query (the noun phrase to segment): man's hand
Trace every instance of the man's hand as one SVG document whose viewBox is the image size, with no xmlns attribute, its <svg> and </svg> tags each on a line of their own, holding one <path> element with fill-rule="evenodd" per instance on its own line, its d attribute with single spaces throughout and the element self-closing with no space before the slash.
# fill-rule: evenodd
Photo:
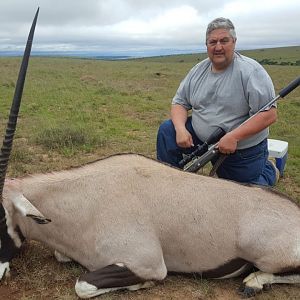
<svg viewBox="0 0 300 300">
<path fill-rule="evenodd" d="M 185 128 L 183 128 L 179 130 L 176 130 L 176 142 L 179 147 L 185 148 L 189 148 L 193 146 L 194 146 L 192 137 L 188 130 Z"/>
<path fill-rule="evenodd" d="M 189 148 L 193 146 L 194 146 L 191 134 L 190 133 L 186 128 L 185 126 L 188 116 L 188 114 L 187 109 L 180 105 L 176 104 L 172 106 L 171 111 L 171 115 L 172 121 L 174 125 L 176 133 L 176 142 L 179 147 L 185 148 Z"/>
<path fill-rule="evenodd" d="M 235 152 L 237 147 L 237 144 L 238 140 L 233 136 L 234 135 L 230 132 L 228 133 L 222 137 L 218 143 L 218 148 L 221 153 L 226 154 L 230 154 Z"/>
<path fill-rule="evenodd" d="M 240 126 L 228 133 L 219 141 L 218 146 L 220 152 L 224 154 L 230 154 L 235 152 L 237 147 L 237 142 L 245 139 L 259 132 L 269 126 L 276 121 L 277 117 L 277 111 L 275 107 L 273 107 L 267 111 L 260 112 L 257 115 L 250 119 Z"/>
</svg>

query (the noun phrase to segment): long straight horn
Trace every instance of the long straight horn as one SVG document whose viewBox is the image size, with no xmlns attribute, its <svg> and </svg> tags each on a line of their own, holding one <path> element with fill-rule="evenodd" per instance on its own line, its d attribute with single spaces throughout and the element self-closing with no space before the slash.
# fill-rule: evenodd
<svg viewBox="0 0 300 300">
<path fill-rule="evenodd" d="M 32 43 L 34 35 L 35 28 L 39 12 L 39 8 L 38 8 L 33 21 L 29 34 L 21 65 L 16 85 L 15 91 L 8 121 L 2 147 L 0 153 L 0 203 L 2 200 L 3 188 L 10 155 L 12 149 L 13 139 L 15 133 L 20 105 L 23 91 L 28 64 L 31 51 Z"/>
</svg>

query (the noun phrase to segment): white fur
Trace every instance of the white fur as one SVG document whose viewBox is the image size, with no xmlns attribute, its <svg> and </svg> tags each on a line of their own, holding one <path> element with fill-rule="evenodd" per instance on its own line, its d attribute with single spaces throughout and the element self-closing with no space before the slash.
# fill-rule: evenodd
<svg viewBox="0 0 300 300">
<path fill-rule="evenodd" d="M 16 232 L 13 227 L 13 223 L 11 217 L 8 213 L 6 209 L 5 210 L 6 219 L 7 231 L 8 233 L 11 238 L 14 242 L 15 246 L 19 248 L 21 247 L 22 243 L 19 236 Z"/>
<path fill-rule="evenodd" d="M 78 281 L 78 279 L 75 286 L 75 290 L 78 296 L 79 297 L 85 299 L 97 296 L 106 293 L 123 289 L 128 289 L 126 290 L 134 291 L 140 289 L 151 287 L 155 284 L 151 281 L 146 282 L 134 285 L 124 287 L 108 288 L 101 289 L 97 289 L 97 287 L 88 283 L 84 281 Z"/>
<path fill-rule="evenodd" d="M 18 194 L 13 197 L 12 201 L 16 210 L 24 216 L 33 215 L 37 217 L 42 219 L 46 219 L 41 212 L 37 210 L 37 208 L 30 203 L 28 199 L 26 199 L 22 194 Z"/>
<path fill-rule="evenodd" d="M 6 263 L 0 263 L 0 280 L 2 279 L 4 275 L 7 277 L 9 276 L 10 272 L 9 262 L 4 262 Z"/>
<path fill-rule="evenodd" d="M 252 273 L 243 280 L 243 282 L 246 286 L 254 289 L 255 290 L 260 291 L 263 287 L 265 284 L 284 283 L 289 284 L 293 284 L 300 283 L 300 275 L 296 274 L 292 275 L 283 275 L 285 276 L 276 275 L 268 273 L 265 273 L 261 271 L 256 272 Z"/>
<path fill-rule="evenodd" d="M 54 255 L 58 262 L 67 263 L 65 262 L 70 262 L 73 260 L 63 254 L 56 250 L 55 249 Z"/>
<path fill-rule="evenodd" d="M 262 290 L 264 284 L 270 284 L 274 282 L 274 275 L 269 273 L 265 273 L 261 271 L 256 272 L 252 273 L 243 280 L 243 282 L 246 286 L 254 289 L 255 290 Z"/>
</svg>

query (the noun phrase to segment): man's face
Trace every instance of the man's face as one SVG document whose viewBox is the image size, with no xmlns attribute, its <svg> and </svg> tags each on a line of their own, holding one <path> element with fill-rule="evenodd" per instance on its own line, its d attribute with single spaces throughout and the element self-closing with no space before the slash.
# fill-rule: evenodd
<svg viewBox="0 0 300 300">
<path fill-rule="evenodd" d="M 210 33 L 206 42 L 208 56 L 212 62 L 213 66 L 213 70 L 218 72 L 225 70 L 229 66 L 232 61 L 235 47 L 235 40 L 231 36 L 228 30 L 224 29 L 215 29 Z"/>
</svg>

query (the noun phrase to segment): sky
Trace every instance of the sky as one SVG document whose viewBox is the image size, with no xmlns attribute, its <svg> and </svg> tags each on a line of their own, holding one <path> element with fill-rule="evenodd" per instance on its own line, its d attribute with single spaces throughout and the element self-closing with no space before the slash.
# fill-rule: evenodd
<svg viewBox="0 0 300 300">
<path fill-rule="evenodd" d="M 180 53 L 199 52 L 205 52 L 205 32 L 208 23 L 216 17 L 225 17 L 231 19 L 235 26 L 237 35 L 237 49 L 252 49 L 300 45 L 300 0 L 154 0 L 0 0 L 0 51 L 23 51 L 31 23 L 38 6 L 40 10 L 32 51 L 90 51 L 102 53 L 112 53 L 121 55 L 128 53 L 143 53 L 157 51 L 166 52 L 171 51 Z"/>
</svg>

